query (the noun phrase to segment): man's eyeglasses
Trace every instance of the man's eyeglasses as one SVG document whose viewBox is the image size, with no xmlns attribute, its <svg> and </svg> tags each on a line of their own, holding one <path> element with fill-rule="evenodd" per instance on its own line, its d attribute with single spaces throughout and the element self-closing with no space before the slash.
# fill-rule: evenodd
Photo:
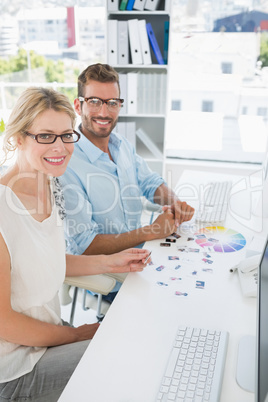
<svg viewBox="0 0 268 402">
<path fill-rule="evenodd" d="M 23 132 L 28 136 L 29 136 L 35 140 L 39 143 L 44 144 L 50 144 L 54 143 L 57 139 L 59 137 L 60 137 L 63 143 L 74 143 L 78 141 L 80 137 L 80 134 L 74 130 L 70 133 L 65 133 L 60 135 L 44 133 L 42 133 L 35 135 L 28 132 Z"/>
<path fill-rule="evenodd" d="M 114 112 L 118 111 L 122 106 L 124 99 L 116 98 L 107 99 L 103 99 L 96 97 L 83 97 L 79 96 L 78 98 L 80 102 L 85 101 L 90 109 L 94 111 L 99 111 L 105 102 L 109 111 Z"/>
</svg>

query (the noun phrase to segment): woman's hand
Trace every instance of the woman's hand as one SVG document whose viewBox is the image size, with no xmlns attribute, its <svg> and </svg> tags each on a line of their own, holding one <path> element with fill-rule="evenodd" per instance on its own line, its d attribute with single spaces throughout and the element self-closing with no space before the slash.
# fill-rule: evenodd
<svg viewBox="0 0 268 402">
<path fill-rule="evenodd" d="M 93 338 L 96 332 L 100 325 L 99 323 L 95 323 L 93 324 L 85 324 L 78 327 L 74 329 L 74 330 L 76 334 L 76 340 L 77 342 L 91 339 Z"/>
<path fill-rule="evenodd" d="M 118 253 L 107 256 L 107 265 L 110 269 L 110 273 L 114 273 L 135 272 L 142 271 L 144 268 L 151 260 L 149 256 L 150 252 L 149 250 L 134 248 L 130 248 Z M 148 259 L 147 261 L 147 257 L 149 257 Z"/>
</svg>

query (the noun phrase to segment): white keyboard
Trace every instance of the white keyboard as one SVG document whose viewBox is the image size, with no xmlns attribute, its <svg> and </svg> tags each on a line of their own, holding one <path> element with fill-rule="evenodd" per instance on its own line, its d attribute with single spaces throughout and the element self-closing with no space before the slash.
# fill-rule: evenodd
<svg viewBox="0 0 268 402">
<path fill-rule="evenodd" d="M 226 217 L 228 206 L 228 201 L 229 195 L 232 185 L 232 181 L 225 181 L 221 182 L 212 182 L 208 184 L 209 187 L 205 195 L 205 199 L 200 201 L 200 206 L 199 210 L 196 215 L 196 221 L 201 223 L 212 222 L 223 222 Z"/>
<path fill-rule="evenodd" d="M 196 328 L 184 327 L 179 327 L 176 335 L 175 340 L 162 381 L 156 401 L 171 402 L 171 401 L 180 402 L 216 402 L 220 400 L 220 395 L 223 375 L 227 351 L 228 335 L 227 331 L 216 331 Z"/>
</svg>

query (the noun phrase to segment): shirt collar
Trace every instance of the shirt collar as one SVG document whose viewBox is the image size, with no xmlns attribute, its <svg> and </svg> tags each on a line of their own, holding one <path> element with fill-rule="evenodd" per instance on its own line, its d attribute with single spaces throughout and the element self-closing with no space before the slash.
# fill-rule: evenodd
<svg viewBox="0 0 268 402">
<path fill-rule="evenodd" d="M 77 143 L 76 146 L 77 146 L 83 151 L 87 154 L 87 156 L 91 163 L 93 163 L 101 157 L 101 155 L 105 154 L 104 152 L 97 147 L 89 140 L 88 140 L 82 132 L 79 125 L 77 132 L 78 131 L 81 135 L 80 139 Z M 110 146 L 114 149 L 118 151 L 120 147 L 122 141 L 119 136 L 115 133 L 112 132 L 110 135 L 109 142 L 109 148 Z"/>
</svg>

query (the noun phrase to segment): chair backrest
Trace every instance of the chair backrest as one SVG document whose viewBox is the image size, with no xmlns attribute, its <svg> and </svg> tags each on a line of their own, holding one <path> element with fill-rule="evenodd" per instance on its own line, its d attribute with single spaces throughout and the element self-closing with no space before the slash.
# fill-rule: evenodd
<svg viewBox="0 0 268 402">
<path fill-rule="evenodd" d="M 141 198 L 141 199 L 143 207 L 143 214 L 150 215 L 149 221 L 150 225 L 152 223 L 154 218 L 154 214 L 158 214 L 162 212 L 162 206 L 158 204 L 150 202 L 144 197 Z"/>
</svg>

